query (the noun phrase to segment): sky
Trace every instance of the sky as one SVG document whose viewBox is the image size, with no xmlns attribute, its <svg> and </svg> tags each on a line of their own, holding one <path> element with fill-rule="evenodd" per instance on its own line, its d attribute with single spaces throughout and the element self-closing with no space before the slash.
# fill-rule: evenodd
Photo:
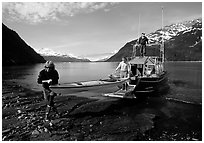
<svg viewBox="0 0 204 143">
<path fill-rule="evenodd" d="M 162 27 L 162 6 L 163 10 L 164 19 L 163 21 L 164 25 L 168 25 L 184 21 L 202 17 L 202 2 L 124 2 L 120 2 L 114 1 L 116 2 L 37 2 L 2 2 L 2 22 L 8 27 L 18 33 L 23 40 L 34 49 L 38 50 L 43 49 L 49 49 L 62 54 L 66 54 L 79 57 L 85 57 L 93 60 L 99 58 L 101 58 L 116 52 L 128 42 L 137 39 L 143 31 L 147 34 L 156 31 Z"/>
</svg>

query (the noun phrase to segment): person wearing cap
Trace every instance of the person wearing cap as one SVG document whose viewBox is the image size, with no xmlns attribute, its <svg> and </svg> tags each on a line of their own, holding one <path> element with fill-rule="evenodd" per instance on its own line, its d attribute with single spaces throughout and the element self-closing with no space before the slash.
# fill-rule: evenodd
<svg viewBox="0 0 204 143">
<path fill-rule="evenodd" d="M 142 33 L 141 37 L 139 38 L 139 42 L 138 42 L 140 46 L 140 52 L 141 56 L 144 56 L 146 53 L 146 44 L 148 44 L 148 39 L 145 35 L 145 33 Z"/>
<path fill-rule="evenodd" d="M 51 61 L 47 61 L 44 66 L 44 69 L 39 72 L 38 78 L 37 80 L 38 84 L 42 84 L 43 89 L 43 93 L 45 101 L 46 101 L 47 105 L 45 117 L 46 122 L 48 120 L 48 116 L 51 110 L 51 109 L 56 112 L 56 113 L 59 117 L 59 114 L 55 106 L 54 105 L 54 98 L 57 94 L 52 91 L 49 87 L 51 85 L 58 84 L 59 76 L 58 72 L 57 71 L 56 69 L 55 71 L 55 66 L 53 62 Z"/>
</svg>

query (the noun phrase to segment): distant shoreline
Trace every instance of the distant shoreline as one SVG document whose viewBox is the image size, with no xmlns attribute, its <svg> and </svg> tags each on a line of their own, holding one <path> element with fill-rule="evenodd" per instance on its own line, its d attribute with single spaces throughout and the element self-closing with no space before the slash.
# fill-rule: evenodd
<svg viewBox="0 0 204 143">
<path fill-rule="evenodd" d="M 105 62 L 109 62 L 107 61 L 97 61 L 83 62 L 62 62 L 58 61 L 60 62 L 55 61 L 55 63 L 96 63 Z M 167 62 L 172 63 L 175 62 L 179 62 L 177 63 L 181 62 L 185 62 L 196 63 L 202 63 L 202 61 L 164 61 Z M 35 65 L 33 64 L 27 64 L 23 65 L 22 64 L 18 65 L 5 65 L 3 66 L 2 64 L 2 67 L 7 67 L 18 66 L 22 66 Z M 117 62 L 121 62 L 119 61 L 115 61 L 111 63 Z M 44 64 L 42 63 L 34 63 L 37 64 Z"/>
</svg>

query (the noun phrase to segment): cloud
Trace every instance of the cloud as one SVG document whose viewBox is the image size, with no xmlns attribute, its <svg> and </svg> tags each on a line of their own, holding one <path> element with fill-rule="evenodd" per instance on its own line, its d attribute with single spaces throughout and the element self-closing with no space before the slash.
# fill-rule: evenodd
<svg viewBox="0 0 204 143">
<path fill-rule="evenodd" d="M 111 9 L 108 8 L 116 3 L 112 3 L 86 2 L 23 2 L 3 2 L 2 5 L 2 13 L 3 19 L 11 21 L 19 22 L 23 20 L 24 22 L 33 23 L 31 24 L 40 23 L 46 21 L 61 20 L 62 15 L 63 16 L 67 16 L 71 17 L 77 15 L 75 14 L 84 13 L 88 13 L 96 11 L 100 9 L 105 10 L 103 11 L 107 12 Z"/>
</svg>

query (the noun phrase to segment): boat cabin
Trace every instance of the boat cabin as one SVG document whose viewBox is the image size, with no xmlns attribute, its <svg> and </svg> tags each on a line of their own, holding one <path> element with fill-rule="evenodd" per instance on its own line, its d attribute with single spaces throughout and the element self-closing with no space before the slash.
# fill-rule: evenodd
<svg viewBox="0 0 204 143">
<path fill-rule="evenodd" d="M 154 56 L 148 57 L 144 56 L 146 57 L 136 57 L 128 62 L 131 64 L 131 68 L 132 76 L 130 77 L 139 77 L 137 76 L 144 77 L 156 77 L 162 74 L 163 72 L 163 63 L 161 62 L 161 58 L 157 57 L 152 57 Z"/>
</svg>

